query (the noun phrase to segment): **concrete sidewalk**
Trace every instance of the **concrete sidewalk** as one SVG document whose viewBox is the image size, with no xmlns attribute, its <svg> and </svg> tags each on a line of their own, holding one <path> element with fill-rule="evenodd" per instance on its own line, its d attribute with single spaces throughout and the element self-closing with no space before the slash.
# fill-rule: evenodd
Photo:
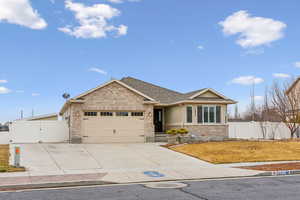
<svg viewBox="0 0 300 200">
<path fill-rule="evenodd" d="M 157 144 L 97 144 L 93 145 L 81 144 L 23 144 L 21 147 L 21 164 L 26 167 L 27 172 L 11 173 L 0 173 L 0 183 L 6 184 L 15 183 L 26 183 L 30 184 L 42 181 L 43 183 L 50 182 L 66 182 L 82 180 L 83 181 L 101 181 L 117 183 L 144 182 L 149 181 L 178 180 L 191 179 L 237 177 L 242 176 L 252 176 L 261 173 L 260 171 L 247 170 L 215 165 L 205 162 L 183 154 L 161 147 Z"/>
</svg>

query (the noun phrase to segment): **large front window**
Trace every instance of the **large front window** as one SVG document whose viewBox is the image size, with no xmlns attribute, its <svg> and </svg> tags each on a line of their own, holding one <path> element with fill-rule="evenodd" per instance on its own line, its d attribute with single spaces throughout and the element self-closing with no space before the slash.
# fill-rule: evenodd
<svg viewBox="0 0 300 200">
<path fill-rule="evenodd" d="M 200 123 L 221 123 L 221 107 L 219 106 L 210 105 L 206 106 L 198 106 L 197 109 L 197 115 L 198 119 L 197 122 Z"/>
</svg>

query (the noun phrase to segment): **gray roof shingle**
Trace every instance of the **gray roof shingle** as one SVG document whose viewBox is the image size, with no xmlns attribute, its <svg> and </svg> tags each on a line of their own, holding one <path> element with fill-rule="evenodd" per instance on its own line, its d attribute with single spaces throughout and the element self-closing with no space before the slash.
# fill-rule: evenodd
<svg viewBox="0 0 300 200">
<path fill-rule="evenodd" d="M 133 88 L 138 91 L 152 98 L 161 103 L 167 104 L 174 103 L 180 101 L 187 100 L 191 100 L 188 98 L 199 92 L 206 89 L 206 88 L 194 91 L 187 93 L 182 93 L 178 92 L 165 88 L 156 85 L 140 80 L 130 77 L 126 77 L 119 80 L 122 82 Z M 205 99 L 201 99 L 197 98 L 192 100 L 198 100 L 200 101 Z M 214 99 L 210 98 L 210 100 L 221 100 L 216 98 Z M 233 100 L 227 99 L 225 99 L 231 101 Z"/>
</svg>

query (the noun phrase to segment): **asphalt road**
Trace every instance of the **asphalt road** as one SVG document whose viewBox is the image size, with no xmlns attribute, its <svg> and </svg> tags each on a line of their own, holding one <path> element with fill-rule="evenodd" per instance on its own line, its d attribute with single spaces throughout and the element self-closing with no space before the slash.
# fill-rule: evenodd
<svg viewBox="0 0 300 200">
<path fill-rule="evenodd" d="M 204 181 L 186 182 L 189 186 L 179 189 L 153 189 L 147 188 L 143 185 L 120 185 L 110 186 L 88 187 L 83 187 L 64 189 L 38 190 L 32 191 L 6 192 L 0 194 L 0 200 L 200 200 L 277 200 L 300 200 L 300 176 L 290 176 L 288 177 L 282 177 L 246 179 L 226 180 L 214 180 Z"/>
</svg>

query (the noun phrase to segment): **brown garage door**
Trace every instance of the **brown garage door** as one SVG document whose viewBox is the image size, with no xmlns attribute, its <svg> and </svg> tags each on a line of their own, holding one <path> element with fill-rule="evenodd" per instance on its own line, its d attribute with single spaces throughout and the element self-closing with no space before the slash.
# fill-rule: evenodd
<svg viewBox="0 0 300 200">
<path fill-rule="evenodd" d="M 144 117 L 142 112 L 90 112 L 84 114 L 89 116 L 84 116 L 83 121 L 83 143 L 141 143 L 145 141 L 144 136 Z"/>
</svg>

